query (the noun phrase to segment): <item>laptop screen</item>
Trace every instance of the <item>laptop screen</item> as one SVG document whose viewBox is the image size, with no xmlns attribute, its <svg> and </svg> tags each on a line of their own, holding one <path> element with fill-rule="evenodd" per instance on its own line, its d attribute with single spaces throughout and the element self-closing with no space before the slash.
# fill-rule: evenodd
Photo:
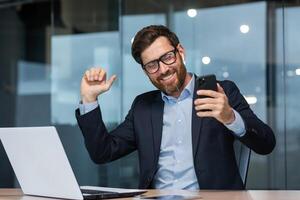
<svg viewBox="0 0 300 200">
<path fill-rule="evenodd" d="M 73 172 L 55 127 L 25 127 L 23 128 L 0 128 L 0 138 L 24 194 L 50 197 L 54 197 L 70 199 L 83 199 L 83 197 Z"/>
</svg>

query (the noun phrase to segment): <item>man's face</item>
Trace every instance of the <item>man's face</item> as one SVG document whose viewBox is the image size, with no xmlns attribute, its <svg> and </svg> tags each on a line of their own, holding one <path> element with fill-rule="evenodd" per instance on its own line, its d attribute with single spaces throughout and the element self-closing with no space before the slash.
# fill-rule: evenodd
<svg viewBox="0 0 300 200">
<path fill-rule="evenodd" d="M 146 73 L 153 85 L 165 93 L 171 96 L 178 97 L 186 84 L 187 84 L 187 74 L 186 69 L 183 63 L 184 50 L 181 45 L 176 46 L 177 50 L 175 52 L 176 60 L 173 64 L 167 65 L 160 61 L 159 63 L 159 67 L 158 71 L 152 74 Z M 174 50 L 174 48 L 166 37 L 159 37 L 147 48 L 141 53 L 141 57 L 143 64 L 146 64 L 161 57 L 163 55 L 170 51 Z"/>
</svg>

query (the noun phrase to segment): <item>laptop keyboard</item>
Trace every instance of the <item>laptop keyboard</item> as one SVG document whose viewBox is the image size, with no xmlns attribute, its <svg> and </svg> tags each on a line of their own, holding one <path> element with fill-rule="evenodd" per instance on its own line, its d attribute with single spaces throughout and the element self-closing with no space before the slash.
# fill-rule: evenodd
<svg viewBox="0 0 300 200">
<path fill-rule="evenodd" d="M 98 195 L 105 194 L 119 194 L 116 192 L 107 191 L 97 190 L 83 189 L 81 189 L 81 192 L 84 194 Z"/>
</svg>

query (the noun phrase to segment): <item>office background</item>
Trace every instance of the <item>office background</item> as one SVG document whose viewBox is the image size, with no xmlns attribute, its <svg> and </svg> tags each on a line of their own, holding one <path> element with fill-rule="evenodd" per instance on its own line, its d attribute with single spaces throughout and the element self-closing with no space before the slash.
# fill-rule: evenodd
<svg viewBox="0 0 300 200">
<path fill-rule="evenodd" d="M 83 139 L 75 120 L 74 113 L 80 99 L 79 94 L 80 79 L 86 69 L 95 65 L 103 66 L 107 70 L 109 75 L 117 74 L 118 78 L 110 91 L 101 96 L 99 100 L 107 126 L 110 130 L 123 120 L 135 96 L 140 93 L 154 89 L 139 65 L 135 63 L 130 53 L 131 42 L 134 35 L 141 27 L 151 24 L 165 24 L 177 33 L 186 51 L 186 61 L 188 70 L 197 74 L 215 73 L 219 80 L 229 79 L 235 81 L 256 114 L 273 128 L 277 139 L 277 145 L 273 153 L 267 156 L 262 156 L 252 153 L 247 185 L 247 189 L 300 189 L 300 174 L 298 168 L 300 160 L 300 105 L 299 101 L 300 71 L 300 0 L 259 1 L 239 0 L 189 0 L 185 1 L 177 0 L 89 0 L 85 1 L 75 0 L 0 0 L 0 126 L 43 126 L 54 125 L 58 131 L 78 181 L 80 185 L 96 185 L 118 187 L 137 187 L 138 165 L 136 153 L 111 163 L 99 166 L 92 163 L 84 146 Z M 17 187 L 18 184 L 3 148 L 0 143 L 0 187 Z"/>
</svg>

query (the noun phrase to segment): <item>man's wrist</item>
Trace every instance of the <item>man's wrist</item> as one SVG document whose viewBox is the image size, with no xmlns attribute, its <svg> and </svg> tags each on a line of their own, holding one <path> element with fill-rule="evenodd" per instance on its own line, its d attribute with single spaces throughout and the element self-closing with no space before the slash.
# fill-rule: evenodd
<svg viewBox="0 0 300 200">
<path fill-rule="evenodd" d="M 227 125 L 225 124 L 226 127 L 233 132 L 236 136 L 241 137 L 246 133 L 245 128 L 245 124 L 241 116 L 238 112 L 233 109 L 233 110 L 235 117 L 234 121 L 230 124 Z"/>
<path fill-rule="evenodd" d="M 224 123 L 226 124 L 224 125 L 229 125 L 233 123 L 235 120 L 236 119 L 235 114 L 233 110 L 234 109 L 231 109 L 231 113 L 228 121 Z"/>
<path fill-rule="evenodd" d="M 84 104 L 91 103 L 97 101 L 97 97 L 94 97 L 84 96 L 82 94 L 81 98 L 81 102 Z"/>
</svg>

